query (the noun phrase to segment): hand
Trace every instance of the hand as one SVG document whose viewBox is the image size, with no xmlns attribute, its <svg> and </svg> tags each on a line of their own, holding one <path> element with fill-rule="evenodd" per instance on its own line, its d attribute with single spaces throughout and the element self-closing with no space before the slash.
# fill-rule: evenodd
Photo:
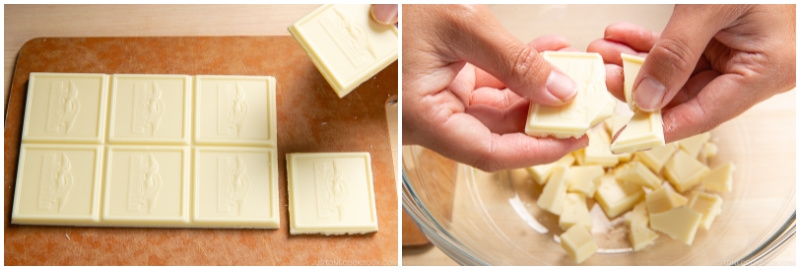
<svg viewBox="0 0 800 270">
<path fill-rule="evenodd" d="M 566 49 L 569 45 L 564 38 L 544 37 L 525 45 L 505 30 L 485 6 L 462 6 L 404 5 L 403 20 L 403 100 L 403 143 L 422 145 L 454 160 L 488 171 L 528 166 L 554 161 L 572 151 L 585 147 L 589 140 L 584 136 L 579 139 L 532 138 L 523 133 L 530 101 L 552 106 L 562 105 L 572 100 L 577 92 L 576 84 L 564 74 L 554 69 L 540 56 L 538 51 Z"/>
<path fill-rule="evenodd" d="M 586 50 L 600 53 L 607 64 L 607 88 L 617 97 L 624 101 L 620 52 L 647 56 L 635 81 L 633 90 L 634 102 L 642 111 L 654 111 L 662 109 L 666 142 L 674 141 L 711 130 L 722 123 L 739 115 L 757 103 L 779 93 L 795 88 L 795 5 L 677 5 L 662 35 L 628 23 L 613 24 L 606 28 L 604 39 L 592 42 Z"/>
<path fill-rule="evenodd" d="M 375 4 L 371 6 L 370 13 L 372 19 L 377 22 L 381 24 L 388 25 L 396 25 L 398 21 L 398 4 Z"/>
</svg>

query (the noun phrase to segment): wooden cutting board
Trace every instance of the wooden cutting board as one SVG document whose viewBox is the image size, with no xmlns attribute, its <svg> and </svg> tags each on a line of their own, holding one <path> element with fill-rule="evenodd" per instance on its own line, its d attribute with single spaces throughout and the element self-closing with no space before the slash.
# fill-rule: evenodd
<svg viewBox="0 0 800 270">
<path fill-rule="evenodd" d="M 126 38 L 40 38 L 29 41 L 20 50 L 12 82 L 5 127 L 4 236 L 5 265 L 398 265 L 398 201 L 384 102 L 398 91 L 396 62 L 340 100 L 300 47 L 290 36 L 276 37 L 148 37 Z M 246 229 L 199 229 L 113 228 L 13 225 L 10 221 L 29 72 L 53 72 L 166 74 L 271 75 L 277 78 L 277 114 L 278 124 L 280 228 L 276 230 Z M 379 229 L 377 233 L 349 236 L 289 235 L 289 223 L 285 160 L 285 154 L 296 152 L 333 152 L 337 151 L 363 151 L 371 154 Z"/>
</svg>

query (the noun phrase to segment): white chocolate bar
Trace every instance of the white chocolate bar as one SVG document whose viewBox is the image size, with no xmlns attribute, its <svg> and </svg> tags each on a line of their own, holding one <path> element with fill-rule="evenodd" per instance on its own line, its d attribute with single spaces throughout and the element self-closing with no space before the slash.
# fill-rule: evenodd
<svg viewBox="0 0 800 270">
<path fill-rule="evenodd" d="M 192 91 L 202 96 L 190 75 L 153 75 L 115 74 L 110 85 L 105 74 L 31 73 L 30 77 L 25 124 L 27 131 L 23 132 L 11 220 L 15 224 L 97 226 L 279 228 L 279 217 L 277 188 L 278 168 L 275 132 L 276 123 L 274 78 L 261 76 L 197 76 L 242 86 L 233 92 L 248 94 L 246 114 L 240 122 L 244 126 L 262 126 L 258 133 L 243 127 L 242 142 L 227 136 L 208 141 L 212 146 L 197 145 L 194 139 L 192 110 L 217 113 L 217 106 L 225 95 L 213 95 L 214 104 L 199 103 L 195 107 L 191 101 Z M 61 113 L 39 114 L 31 110 L 47 111 L 48 106 Z"/>
<path fill-rule="evenodd" d="M 287 154 L 287 165 L 290 225 L 290 234 L 323 234 L 327 235 L 350 234 L 362 234 L 378 231 L 378 226 L 373 185 L 373 179 L 369 152 L 356 152 L 354 153 L 297 153 Z"/>
<path fill-rule="evenodd" d="M 106 110 L 109 76 L 104 74 L 75 74 L 53 73 L 31 73 L 28 85 L 28 90 L 22 136 L 22 142 L 73 143 L 103 143 L 105 139 Z"/>
<path fill-rule="evenodd" d="M 337 4 L 333 5 L 329 4 L 321 7 L 296 22 L 288 28 L 289 32 L 303 48 L 317 68 L 341 99 L 365 81 L 393 62 L 398 58 L 398 29 L 393 26 L 381 25 L 371 19 L 369 4 L 351 5 Z"/>
<path fill-rule="evenodd" d="M 601 56 L 596 53 L 560 52 L 547 51 L 542 54 L 543 58 L 574 80 L 578 88 L 578 92 L 573 101 L 566 105 L 558 107 L 552 107 L 531 103 L 525 131 L 529 136 L 542 137 L 551 136 L 556 138 L 581 137 L 593 126 L 611 116 L 615 110 L 616 102 L 607 90 L 605 82 L 605 67 Z"/>
</svg>

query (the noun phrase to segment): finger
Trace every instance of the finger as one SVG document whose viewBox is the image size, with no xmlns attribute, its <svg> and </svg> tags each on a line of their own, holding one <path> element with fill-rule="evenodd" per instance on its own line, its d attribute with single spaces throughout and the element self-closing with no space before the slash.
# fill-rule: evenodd
<svg viewBox="0 0 800 270">
<path fill-rule="evenodd" d="M 688 80 L 686 84 L 676 95 L 665 108 L 673 107 L 679 104 L 687 102 L 692 99 L 696 97 L 698 93 L 712 81 L 716 77 L 720 76 L 719 72 L 712 70 L 708 70 L 701 72 L 694 75 Z"/>
<path fill-rule="evenodd" d="M 492 133 L 500 134 L 513 133 L 519 133 L 523 131 L 527 120 L 528 113 L 529 101 L 520 98 L 515 102 L 505 106 L 477 105 L 471 105 L 467 107 L 465 112 L 473 116 L 486 126 Z"/>
<path fill-rule="evenodd" d="M 700 90 L 695 97 L 675 106 L 661 111 L 664 124 L 665 141 L 671 142 L 709 131 L 722 123 L 739 115 L 757 103 L 767 98 L 769 95 L 751 87 L 742 82 L 742 78 L 737 75 L 726 74 L 716 77 Z M 749 98 L 741 98 L 745 95 Z"/>
<path fill-rule="evenodd" d="M 548 35 L 537 38 L 527 44 L 538 51 L 554 50 L 552 51 L 577 51 L 569 47 L 570 43 L 565 37 L 553 35 Z M 502 89 L 506 87 L 503 83 L 492 75 L 478 68 L 476 71 L 476 88 L 481 87 L 488 87 Z"/>
<path fill-rule="evenodd" d="M 706 6 L 682 6 L 678 5 L 675 9 L 664 31 L 656 42 L 645 60 L 635 81 L 633 93 L 635 104 L 644 111 L 655 111 L 661 109 L 673 98 L 686 82 L 694 70 L 705 48 L 716 33 L 731 22 L 737 15 L 730 12 L 720 12 L 721 7 L 716 5 Z"/>
<path fill-rule="evenodd" d="M 634 50 L 634 49 L 622 43 L 603 39 L 604 40 L 596 40 L 590 43 L 587 48 L 587 52 L 595 52 L 600 54 L 606 64 L 614 64 L 622 67 L 621 53 L 624 53 L 637 56 L 646 57 L 648 53 Z"/>
<path fill-rule="evenodd" d="M 578 139 L 569 139 L 535 138 L 521 133 L 499 134 L 490 132 L 488 128 L 482 125 L 479 120 L 468 114 L 454 114 L 433 133 L 438 135 L 426 144 L 431 146 L 432 150 L 439 152 L 446 156 L 475 167 L 482 170 L 491 172 L 503 169 L 517 168 L 552 162 L 573 151 L 584 147 L 588 144 L 588 140 L 585 136 Z M 441 147 L 445 145 L 458 145 L 462 147 Z"/>
<path fill-rule="evenodd" d="M 552 106 L 562 105 L 572 100 L 577 92 L 577 85 L 566 75 L 552 68 L 550 64 L 540 56 L 537 50 L 524 44 L 507 32 L 485 6 L 448 6 L 453 14 L 448 25 L 444 26 L 450 29 L 445 39 L 452 41 L 449 45 L 455 56 L 473 64 L 494 76 L 519 95 L 541 104 Z"/>
<path fill-rule="evenodd" d="M 395 25 L 398 21 L 398 4 L 375 4 L 371 6 L 370 13 L 371 17 L 377 22 L 381 24 L 388 25 Z"/>
<path fill-rule="evenodd" d="M 556 51 L 564 49 L 569 48 L 570 44 L 567 38 L 562 36 L 552 35 L 546 35 L 537 38 L 529 42 L 527 45 L 538 51 L 544 51 L 549 50 Z"/>
<path fill-rule="evenodd" d="M 492 75 L 478 68 L 475 68 L 475 88 L 486 87 L 498 89 L 502 89 L 506 88 L 505 84 L 496 78 Z"/>
<path fill-rule="evenodd" d="M 474 90 L 471 95 L 468 105 L 471 106 L 479 105 L 488 106 L 500 109 L 505 109 L 519 102 L 529 103 L 527 100 L 519 96 L 514 92 L 508 89 L 499 89 L 486 87 L 482 87 Z M 527 113 L 527 108 L 525 110 Z"/>
<path fill-rule="evenodd" d="M 637 52 L 649 52 L 658 39 L 660 34 L 629 22 L 621 22 L 609 25 L 606 29 L 604 35 L 604 39 L 606 40 L 624 44 L 630 48 Z"/>
<path fill-rule="evenodd" d="M 621 101 L 625 103 L 624 88 L 624 72 L 622 67 L 618 65 L 612 64 L 605 64 L 606 72 L 606 85 L 609 92 L 615 97 Z"/>
</svg>

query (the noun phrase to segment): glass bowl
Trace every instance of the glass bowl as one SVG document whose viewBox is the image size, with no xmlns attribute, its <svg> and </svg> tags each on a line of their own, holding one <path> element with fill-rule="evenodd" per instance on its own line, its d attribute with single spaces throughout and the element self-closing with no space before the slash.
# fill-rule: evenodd
<svg viewBox="0 0 800 270">
<path fill-rule="evenodd" d="M 580 265 L 740 265 L 763 264 L 786 245 L 794 245 L 796 200 L 795 165 L 795 93 L 791 91 L 776 96 L 754 107 L 742 115 L 713 129 L 711 137 L 717 140 L 719 153 L 708 162 L 712 168 L 730 160 L 735 164 L 733 191 L 720 194 L 724 200 L 722 211 L 708 231 L 699 227 L 693 245 L 689 246 L 660 232 L 655 244 L 634 253 L 628 243 L 627 230 L 622 217 L 609 220 L 595 203 L 591 209 L 594 225 L 591 232 L 599 247 L 599 251 Z M 428 238 L 446 254 L 458 263 L 468 265 L 576 265 L 575 261 L 561 249 L 557 236 L 563 232 L 558 225 L 558 217 L 542 210 L 535 203 L 543 187 L 534 183 L 525 169 L 519 169 L 488 173 L 457 163 L 420 146 L 403 146 L 403 206 Z"/>
</svg>

